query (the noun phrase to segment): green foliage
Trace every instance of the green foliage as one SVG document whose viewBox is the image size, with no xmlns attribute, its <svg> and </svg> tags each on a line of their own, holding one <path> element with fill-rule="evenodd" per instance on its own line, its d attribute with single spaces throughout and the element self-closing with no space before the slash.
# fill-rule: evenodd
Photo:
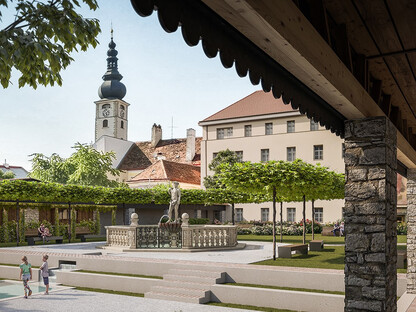
<svg viewBox="0 0 416 312">
<path fill-rule="evenodd" d="M 3 241 L 4 242 L 6 243 L 9 242 L 9 236 L 8 219 L 8 209 L 3 209 L 3 223 L 2 225 L 3 231 L 2 235 Z"/>
<path fill-rule="evenodd" d="M 208 166 L 209 169 L 215 173 L 211 176 L 206 176 L 204 179 L 204 185 L 207 189 L 212 188 L 226 188 L 219 174 L 219 170 L 222 164 L 232 165 L 236 163 L 241 162 L 241 160 L 234 151 L 228 149 L 221 151 L 219 151 L 217 155 Z"/>
<path fill-rule="evenodd" d="M 25 241 L 25 209 L 23 208 L 18 208 L 20 209 L 19 218 L 19 241 L 20 243 L 24 243 Z"/>
<path fill-rule="evenodd" d="M 116 225 L 116 208 L 115 208 L 111 210 L 111 221 L 112 225 Z"/>
<path fill-rule="evenodd" d="M 59 224 L 60 226 L 59 220 L 60 222 L 59 215 L 59 208 L 56 207 L 55 210 L 55 222 L 54 233 L 52 233 L 56 236 L 60 236 L 60 228 Z"/>
<path fill-rule="evenodd" d="M 15 175 L 12 171 L 8 171 L 4 172 L 3 170 L 0 170 L 0 180 L 5 179 L 12 179 L 16 176 Z"/>
<path fill-rule="evenodd" d="M 32 154 L 32 169 L 30 176 L 45 182 L 54 182 L 64 184 L 84 185 L 95 186 L 116 187 L 121 185 L 118 182 L 108 179 L 108 175 L 118 176 L 120 171 L 112 168 L 112 162 L 115 158 L 114 152 L 103 153 L 96 150 L 91 145 L 76 143 L 73 148 L 76 150 L 67 160 L 54 153 L 49 157 L 42 154 Z"/>
<path fill-rule="evenodd" d="M 17 0 L 13 2 L 16 10 L 14 21 L 8 25 L 3 25 L 0 31 L 0 82 L 4 88 L 7 88 L 10 82 L 11 73 L 13 68 L 20 72 L 19 87 L 23 87 L 27 84 L 36 89 L 38 85 L 53 86 L 55 82 L 62 86 L 61 70 L 66 68 L 74 59 L 69 55 L 75 51 L 86 51 L 90 46 L 95 47 L 98 43 L 96 38 L 100 31 L 98 19 L 88 19 L 76 12 L 80 7 L 80 0 L 50 0 L 46 1 L 34 0 L 30 1 Z M 82 0 L 90 10 L 96 10 L 98 5 L 96 0 Z M 7 7 L 13 1 L 0 0 L 0 7 Z"/>
<path fill-rule="evenodd" d="M 228 187 L 236 191 L 245 192 L 267 196 L 271 196 L 274 188 L 276 191 L 276 200 L 286 202 L 297 201 L 301 201 L 304 195 L 306 200 L 319 199 L 326 200 L 344 198 L 344 175 L 329 171 L 327 167 L 323 167 L 319 164 L 315 165 L 309 164 L 299 159 L 292 162 L 284 161 L 272 161 L 261 163 L 244 162 L 231 165 L 222 163 L 218 168 L 220 177 L 224 184 Z"/>
<path fill-rule="evenodd" d="M 76 224 L 76 227 L 88 227 L 89 231 L 92 233 L 96 233 L 96 222 L 92 220 L 83 220 Z"/>
<path fill-rule="evenodd" d="M 256 235 L 273 235 L 273 226 L 270 224 L 265 224 L 261 225 L 254 225 L 249 228 L 238 228 L 238 235 L 247 235 L 251 234 Z M 302 235 L 303 231 L 303 226 L 302 222 L 297 223 L 293 223 L 283 222 L 282 230 L 282 234 L 291 236 L 295 235 Z M 306 227 L 306 233 L 311 235 L 312 231 L 312 222 L 309 220 L 307 220 Z M 318 223 L 315 223 L 314 230 L 316 235 L 322 232 L 322 225 Z M 277 224 L 276 233 L 280 235 L 280 223 Z"/>
<path fill-rule="evenodd" d="M 190 218 L 189 220 L 189 224 L 193 225 L 198 224 L 207 224 L 211 221 L 207 218 Z"/>
<path fill-rule="evenodd" d="M 95 234 L 99 235 L 101 230 L 100 217 L 100 212 L 97 208 L 96 214 L 95 227 Z"/>
<path fill-rule="evenodd" d="M 399 222 L 401 223 L 397 223 L 397 234 L 400 235 L 407 235 L 407 223 L 405 222 Z"/>
<path fill-rule="evenodd" d="M 71 238 L 74 239 L 76 238 L 76 209 L 72 208 L 71 211 L 70 230 L 71 234 Z"/>
</svg>

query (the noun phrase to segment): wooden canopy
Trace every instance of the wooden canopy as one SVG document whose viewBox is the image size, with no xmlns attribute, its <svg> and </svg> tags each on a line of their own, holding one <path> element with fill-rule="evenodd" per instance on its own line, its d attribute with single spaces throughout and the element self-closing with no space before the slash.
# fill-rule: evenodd
<svg viewBox="0 0 416 312">
<path fill-rule="evenodd" d="M 401 163 L 398 169 L 416 168 L 416 35 L 416 2 L 401 0 L 374 0 L 370 1 L 348 0 L 296 0 L 292 1 L 258 0 L 130 0 L 139 16 L 148 16 L 156 9 L 162 27 L 169 32 L 176 31 L 179 27 L 187 44 L 193 46 L 201 41 L 204 52 L 209 57 L 219 56 L 224 67 L 228 68 L 234 65 L 240 77 L 248 76 L 253 84 L 260 84 L 265 92 L 271 91 L 276 98 L 282 96 L 285 103 L 291 105 L 342 137 L 344 132 L 344 120 L 386 115 L 397 128 L 398 159 Z"/>
</svg>

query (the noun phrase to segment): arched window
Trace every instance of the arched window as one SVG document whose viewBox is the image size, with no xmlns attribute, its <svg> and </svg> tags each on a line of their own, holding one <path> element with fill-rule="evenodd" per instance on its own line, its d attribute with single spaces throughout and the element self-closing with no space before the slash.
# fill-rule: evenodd
<svg viewBox="0 0 416 312">
<path fill-rule="evenodd" d="M 120 109 L 123 110 L 126 108 L 122 105 L 120 105 Z"/>
<path fill-rule="evenodd" d="M 124 121 L 121 121 L 121 128 L 124 129 Z"/>
<path fill-rule="evenodd" d="M 108 127 L 108 120 L 103 120 L 103 128 Z"/>
<path fill-rule="evenodd" d="M 112 106 L 109 104 L 103 104 L 102 107 L 102 109 L 108 109 Z"/>
</svg>

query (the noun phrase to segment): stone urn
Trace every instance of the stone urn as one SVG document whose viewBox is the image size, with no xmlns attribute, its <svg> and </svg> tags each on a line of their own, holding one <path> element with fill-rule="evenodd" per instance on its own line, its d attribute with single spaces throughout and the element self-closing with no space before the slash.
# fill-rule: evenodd
<svg viewBox="0 0 416 312">
<path fill-rule="evenodd" d="M 166 223 L 162 223 L 162 217 L 159 223 L 158 222 L 158 227 L 161 229 L 167 230 L 169 234 L 171 241 L 171 246 L 175 248 L 176 247 L 178 247 L 177 240 L 178 242 L 178 233 L 181 229 L 181 223 L 179 220 L 164 222 Z"/>
</svg>

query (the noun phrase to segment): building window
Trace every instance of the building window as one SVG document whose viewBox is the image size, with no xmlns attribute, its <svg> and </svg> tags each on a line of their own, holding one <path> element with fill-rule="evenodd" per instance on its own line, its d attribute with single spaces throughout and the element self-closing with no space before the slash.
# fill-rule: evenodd
<svg viewBox="0 0 416 312">
<path fill-rule="evenodd" d="M 315 210 L 315 220 L 316 222 L 323 223 L 323 208 L 317 208 L 313 209 Z"/>
<path fill-rule="evenodd" d="M 269 161 L 269 149 L 261 149 L 261 161 L 264 162 Z"/>
<path fill-rule="evenodd" d="M 110 109 L 111 105 L 109 104 L 104 104 L 103 106 L 102 104 L 102 109 Z"/>
<path fill-rule="evenodd" d="M 235 211 L 235 221 L 238 222 L 242 222 L 243 220 L 243 208 L 236 208 Z"/>
<path fill-rule="evenodd" d="M 287 147 L 287 161 L 294 161 L 296 158 L 296 147 Z"/>
<path fill-rule="evenodd" d="M 346 157 L 345 156 L 345 143 L 342 143 L 342 158 Z"/>
<path fill-rule="evenodd" d="M 314 120 L 311 119 L 310 122 L 310 131 L 315 131 L 319 130 L 319 123 L 314 121 Z"/>
<path fill-rule="evenodd" d="M 124 129 L 124 121 L 121 121 L 121 128 Z"/>
<path fill-rule="evenodd" d="M 251 137 L 252 135 L 252 126 L 250 125 L 245 125 L 244 128 L 245 132 L 243 133 L 245 133 L 245 137 Z"/>
<path fill-rule="evenodd" d="M 261 208 L 261 220 L 262 222 L 266 222 L 269 221 L 269 208 Z"/>
<path fill-rule="evenodd" d="M 125 107 L 122 105 L 120 105 L 120 109 L 123 110 L 125 110 Z"/>
<path fill-rule="evenodd" d="M 314 145 L 314 160 L 323 160 L 323 145 Z"/>
<path fill-rule="evenodd" d="M 227 128 L 217 128 L 217 139 L 222 139 L 226 138 L 234 136 L 233 135 L 233 128 L 231 127 Z"/>
<path fill-rule="evenodd" d="M 272 135 L 273 133 L 273 123 L 265 123 L 265 135 Z"/>
<path fill-rule="evenodd" d="M 103 125 L 104 129 L 106 127 L 108 127 L 108 120 L 103 120 Z"/>
<path fill-rule="evenodd" d="M 243 160 L 243 151 L 237 151 L 235 152 L 237 156 L 237 158 L 240 159 L 238 160 L 242 162 Z"/>
<path fill-rule="evenodd" d="M 218 153 L 213 153 L 213 159 L 215 159 L 217 157 Z"/>
<path fill-rule="evenodd" d="M 296 212 L 296 208 L 287 208 L 287 222 L 295 222 Z"/>
<path fill-rule="evenodd" d="M 295 132 L 295 121 L 293 120 L 291 121 L 287 121 L 287 133 L 291 133 Z"/>
</svg>

